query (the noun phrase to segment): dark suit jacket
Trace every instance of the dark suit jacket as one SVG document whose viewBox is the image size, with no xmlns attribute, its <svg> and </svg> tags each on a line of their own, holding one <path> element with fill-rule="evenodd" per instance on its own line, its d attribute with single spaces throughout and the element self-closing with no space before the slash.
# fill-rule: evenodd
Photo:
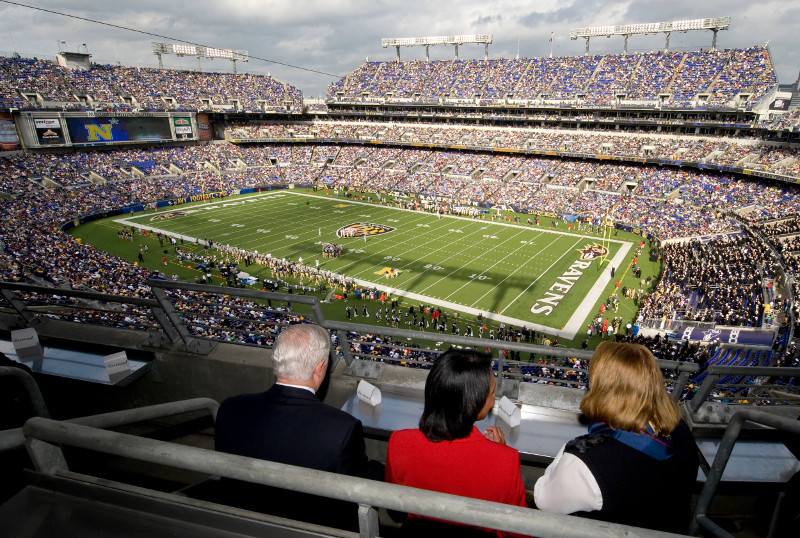
<svg viewBox="0 0 800 538">
<path fill-rule="evenodd" d="M 276 384 L 265 393 L 240 395 L 225 400 L 219 408 L 216 423 L 216 447 L 218 451 L 321 470 L 367 478 L 368 466 L 361 422 L 345 412 L 324 404 L 310 391 Z M 350 504 L 239 482 L 222 480 L 223 498 L 214 500 L 252 510 L 344 528 L 354 528 L 357 523 L 356 507 Z"/>
<path fill-rule="evenodd" d="M 365 477 L 367 468 L 367 460 L 361 422 L 345 412 L 324 404 L 310 391 L 276 384 L 265 393 L 242 395 L 226 399 L 219 408 L 216 424 L 216 450 L 224 452 L 331 472 Z"/>
</svg>

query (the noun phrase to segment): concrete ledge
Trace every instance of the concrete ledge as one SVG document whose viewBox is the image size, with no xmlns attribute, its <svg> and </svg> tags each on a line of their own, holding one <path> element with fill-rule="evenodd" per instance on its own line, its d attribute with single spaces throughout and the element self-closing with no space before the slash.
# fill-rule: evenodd
<svg viewBox="0 0 800 538">
<path fill-rule="evenodd" d="M 574 389 L 537 383 L 520 383 L 519 388 L 518 399 L 521 403 L 543 407 L 575 412 L 580 412 L 579 407 L 582 400 L 586 392 L 581 389 Z"/>
</svg>

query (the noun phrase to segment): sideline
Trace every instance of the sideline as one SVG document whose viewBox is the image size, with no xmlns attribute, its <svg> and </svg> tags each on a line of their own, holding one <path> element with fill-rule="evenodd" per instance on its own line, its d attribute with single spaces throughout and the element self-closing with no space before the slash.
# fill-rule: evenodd
<svg viewBox="0 0 800 538">
<path fill-rule="evenodd" d="M 561 333 L 566 339 L 573 339 L 578 332 L 592 307 L 600 298 L 606 287 L 612 279 L 610 272 L 607 268 L 603 268 L 603 275 L 596 280 L 592 287 L 583 300 L 575 310 Z M 628 244 L 623 244 L 612 260 L 613 266 L 617 268 L 621 266 L 622 262 L 627 254 L 633 246 L 633 242 L 625 242 Z M 621 282 L 623 274 L 619 279 Z"/>
</svg>

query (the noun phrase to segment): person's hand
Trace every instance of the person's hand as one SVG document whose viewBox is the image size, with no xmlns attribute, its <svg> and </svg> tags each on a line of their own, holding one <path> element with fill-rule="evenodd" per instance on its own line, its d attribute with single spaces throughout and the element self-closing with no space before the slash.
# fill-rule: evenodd
<svg viewBox="0 0 800 538">
<path fill-rule="evenodd" d="M 488 439 L 504 445 L 506 444 L 503 431 L 497 427 L 493 426 L 487 428 L 484 434 Z"/>
</svg>

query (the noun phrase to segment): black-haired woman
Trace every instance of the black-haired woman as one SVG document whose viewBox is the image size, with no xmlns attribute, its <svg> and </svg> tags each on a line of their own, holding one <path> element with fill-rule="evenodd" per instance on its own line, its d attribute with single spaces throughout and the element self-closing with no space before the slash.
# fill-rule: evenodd
<svg viewBox="0 0 800 538">
<path fill-rule="evenodd" d="M 489 426 L 483 434 L 474 426 L 475 422 L 485 418 L 494 405 L 495 379 L 491 369 L 491 356 L 474 350 L 460 350 L 450 349 L 437 359 L 426 380 L 424 409 L 418 429 L 398 430 L 389 439 L 385 477 L 387 482 L 463 496 L 526 507 L 525 491 L 521 477 L 518 451 L 505 445 L 504 433 L 498 428 Z M 416 516 L 410 514 L 409 521 L 413 526 Z M 462 526 L 461 535 L 465 534 Z"/>
</svg>

